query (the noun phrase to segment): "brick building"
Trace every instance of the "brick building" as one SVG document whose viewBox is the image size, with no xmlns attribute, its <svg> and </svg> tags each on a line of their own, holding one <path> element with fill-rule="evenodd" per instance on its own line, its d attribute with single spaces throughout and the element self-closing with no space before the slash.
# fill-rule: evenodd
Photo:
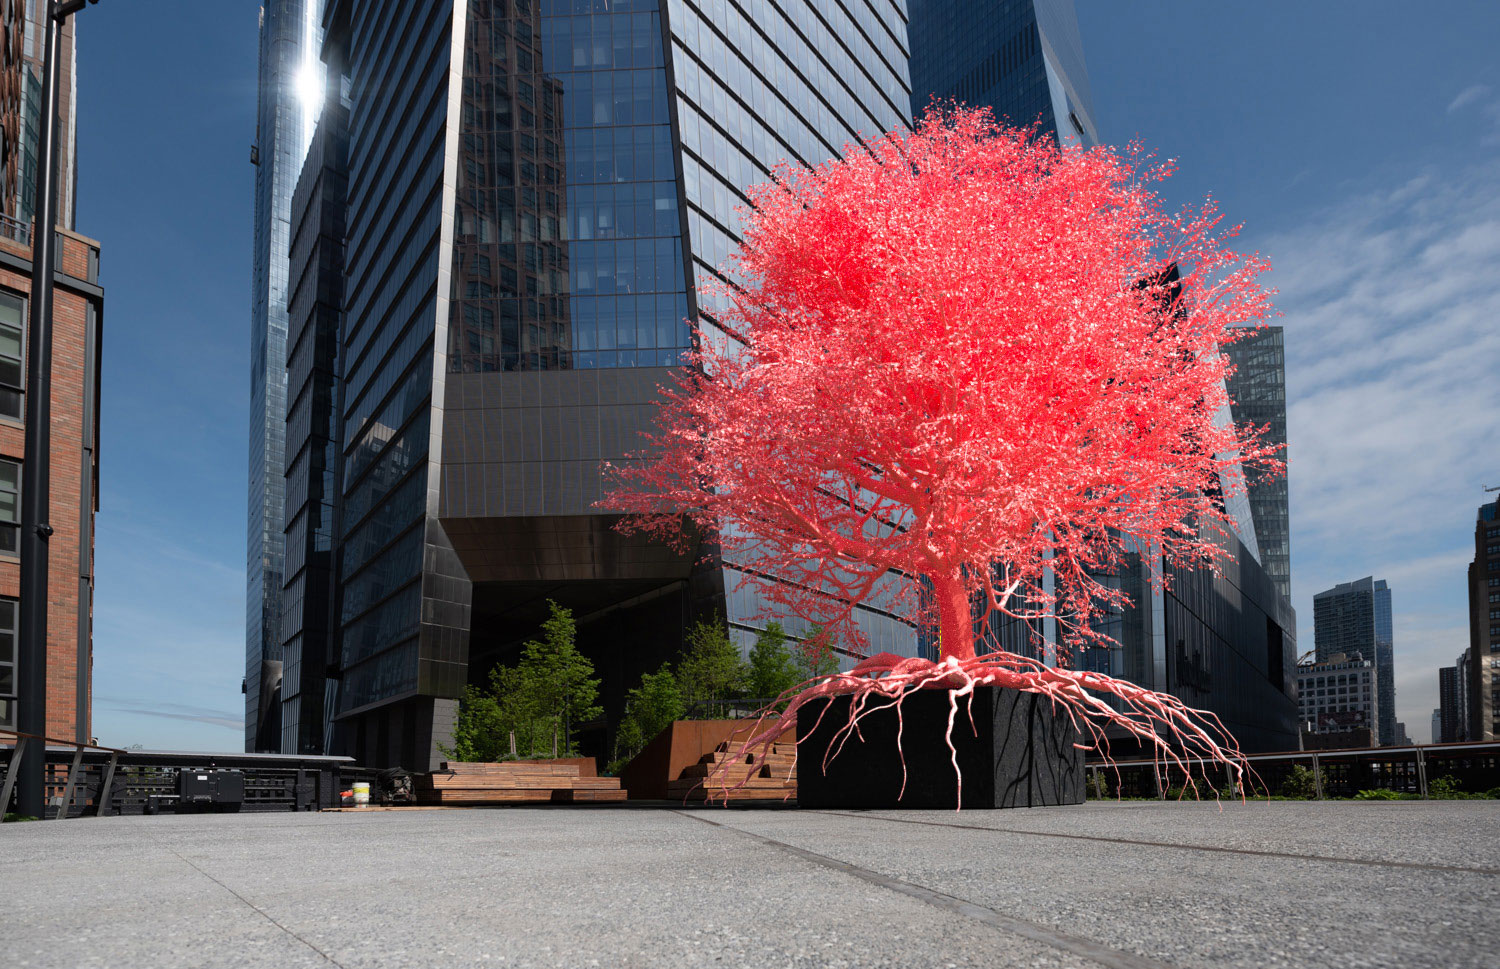
<svg viewBox="0 0 1500 969">
<path fill-rule="evenodd" d="M 55 530 L 49 542 L 47 736 L 88 741 L 90 737 L 92 688 L 93 519 L 98 505 L 98 429 L 99 359 L 103 291 L 98 285 L 98 243 L 74 233 L 59 229 L 60 258 L 55 279 L 54 302 L 50 523 Z M 0 233 L 0 729 L 15 728 L 14 682 L 19 585 L 19 492 L 24 451 L 24 396 L 16 385 L 25 380 L 24 332 L 31 305 L 32 267 L 30 246 L 15 239 L 25 232 Z"/>
<path fill-rule="evenodd" d="M 51 386 L 50 524 L 48 598 L 47 737 L 88 741 L 91 735 L 94 518 L 98 503 L 98 404 L 103 293 L 98 284 L 99 243 L 73 232 L 76 177 L 75 127 L 76 51 L 71 17 L 60 36 L 58 225 Z M 20 576 L 19 549 L 21 468 L 26 459 L 24 439 L 26 353 L 33 281 L 32 229 L 36 207 L 36 155 L 40 127 L 42 22 L 34 19 L 36 5 L 0 0 L 0 730 L 15 730 Z"/>
</svg>

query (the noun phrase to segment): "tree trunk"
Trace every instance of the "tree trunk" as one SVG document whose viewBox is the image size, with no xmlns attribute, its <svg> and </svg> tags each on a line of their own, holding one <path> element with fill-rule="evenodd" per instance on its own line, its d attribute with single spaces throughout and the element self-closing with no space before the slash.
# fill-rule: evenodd
<svg viewBox="0 0 1500 969">
<path fill-rule="evenodd" d="M 959 660 L 972 659 L 975 655 L 973 619 L 969 593 L 961 577 L 955 575 L 933 579 L 935 594 L 939 609 L 940 658 L 952 657 Z"/>
</svg>

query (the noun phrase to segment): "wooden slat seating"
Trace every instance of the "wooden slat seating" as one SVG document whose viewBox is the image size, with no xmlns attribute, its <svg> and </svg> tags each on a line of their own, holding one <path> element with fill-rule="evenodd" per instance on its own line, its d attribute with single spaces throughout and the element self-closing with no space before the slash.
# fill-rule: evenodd
<svg viewBox="0 0 1500 969">
<path fill-rule="evenodd" d="M 620 802 L 626 799 L 626 791 L 622 789 L 618 777 L 585 776 L 577 764 L 516 761 L 499 763 L 446 762 L 440 765 L 440 771 L 418 777 L 417 797 L 420 804 L 495 804 Z"/>
<path fill-rule="evenodd" d="M 729 792 L 728 798 L 732 801 L 767 800 L 795 800 L 797 791 L 795 744 L 773 744 L 764 761 L 753 769 L 748 766 L 753 758 L 746 753 L 730 754 L 731 744 L 720 744 L 716 750 L 682 771 L 679 777 L 668 784 L 668 798 L 689 801 L 724 801 L 724 787 L 734 788 L 749 770 L 754 772 L 743 785 Z M 719 766 L 730 760 L 737 761 L 724 772 L 719 772 Z M 738 741 L 731 745 L 738 751 Z"/>
</svg>

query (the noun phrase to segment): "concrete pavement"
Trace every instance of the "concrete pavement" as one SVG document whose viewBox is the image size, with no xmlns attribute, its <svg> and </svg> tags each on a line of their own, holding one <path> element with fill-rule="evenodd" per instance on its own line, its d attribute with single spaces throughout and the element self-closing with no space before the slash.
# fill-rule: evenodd
<svg viewBox="0 0 1500 969">
<path fill-rule="evenodd" d="M 1226 805 L 1135 802 L 992 812 L 825 812 L 617 807 L 135 817 L 10 824 L 0 828 L 0 965 L 21 967 L 384 966 L 842 966 L 1265 967 L 1495 967 L 1500 959 L 1500 803 L 1478 802 L 1281 802 Z"/>
</svg>

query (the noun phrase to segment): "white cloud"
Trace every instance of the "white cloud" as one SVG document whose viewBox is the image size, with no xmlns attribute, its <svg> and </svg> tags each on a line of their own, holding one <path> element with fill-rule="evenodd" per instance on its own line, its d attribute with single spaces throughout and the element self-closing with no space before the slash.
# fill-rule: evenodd
<svg viewBox="0 0 1500 969">
<path fill-rule="evenodd" d="M 1448 106 L 1446 110 L 1450 114 L 1460 110 L 1467 106 L 1483 99 L 1490 94 L 1491 89 L 1488 85 L 1480 84 L 1475 84 L 1466 88 L 1457 95 Z"/>
<path fill-rule="evenodd" d="M 1423 170 L 1310 215 L 1301 227 L 1260 242 L 1277 267 L 1271 277 L 1286 333 L 1294 603 L 1299 611 L 1299 649 L 1313 648 L 1311 595 L 1334 584 L 1368 575 L 1387 579 L 1393 588 L 1399 716 L 1417 739 L 1424 737 L 1436 699 L 1436 667 L 1451 664 L 1468 643 L 1465 569 L 1472 555 L 1475 508 L 1486 499 L 1479 485 L 1500 476 L 1494 453 L 1500 405 L 1500 193 L 1500 170 L 1479 166 L 1459 171 Z M 1469 90 L 1454 101 L 1459 108 L 1488 93 Z"/>
</svg>

